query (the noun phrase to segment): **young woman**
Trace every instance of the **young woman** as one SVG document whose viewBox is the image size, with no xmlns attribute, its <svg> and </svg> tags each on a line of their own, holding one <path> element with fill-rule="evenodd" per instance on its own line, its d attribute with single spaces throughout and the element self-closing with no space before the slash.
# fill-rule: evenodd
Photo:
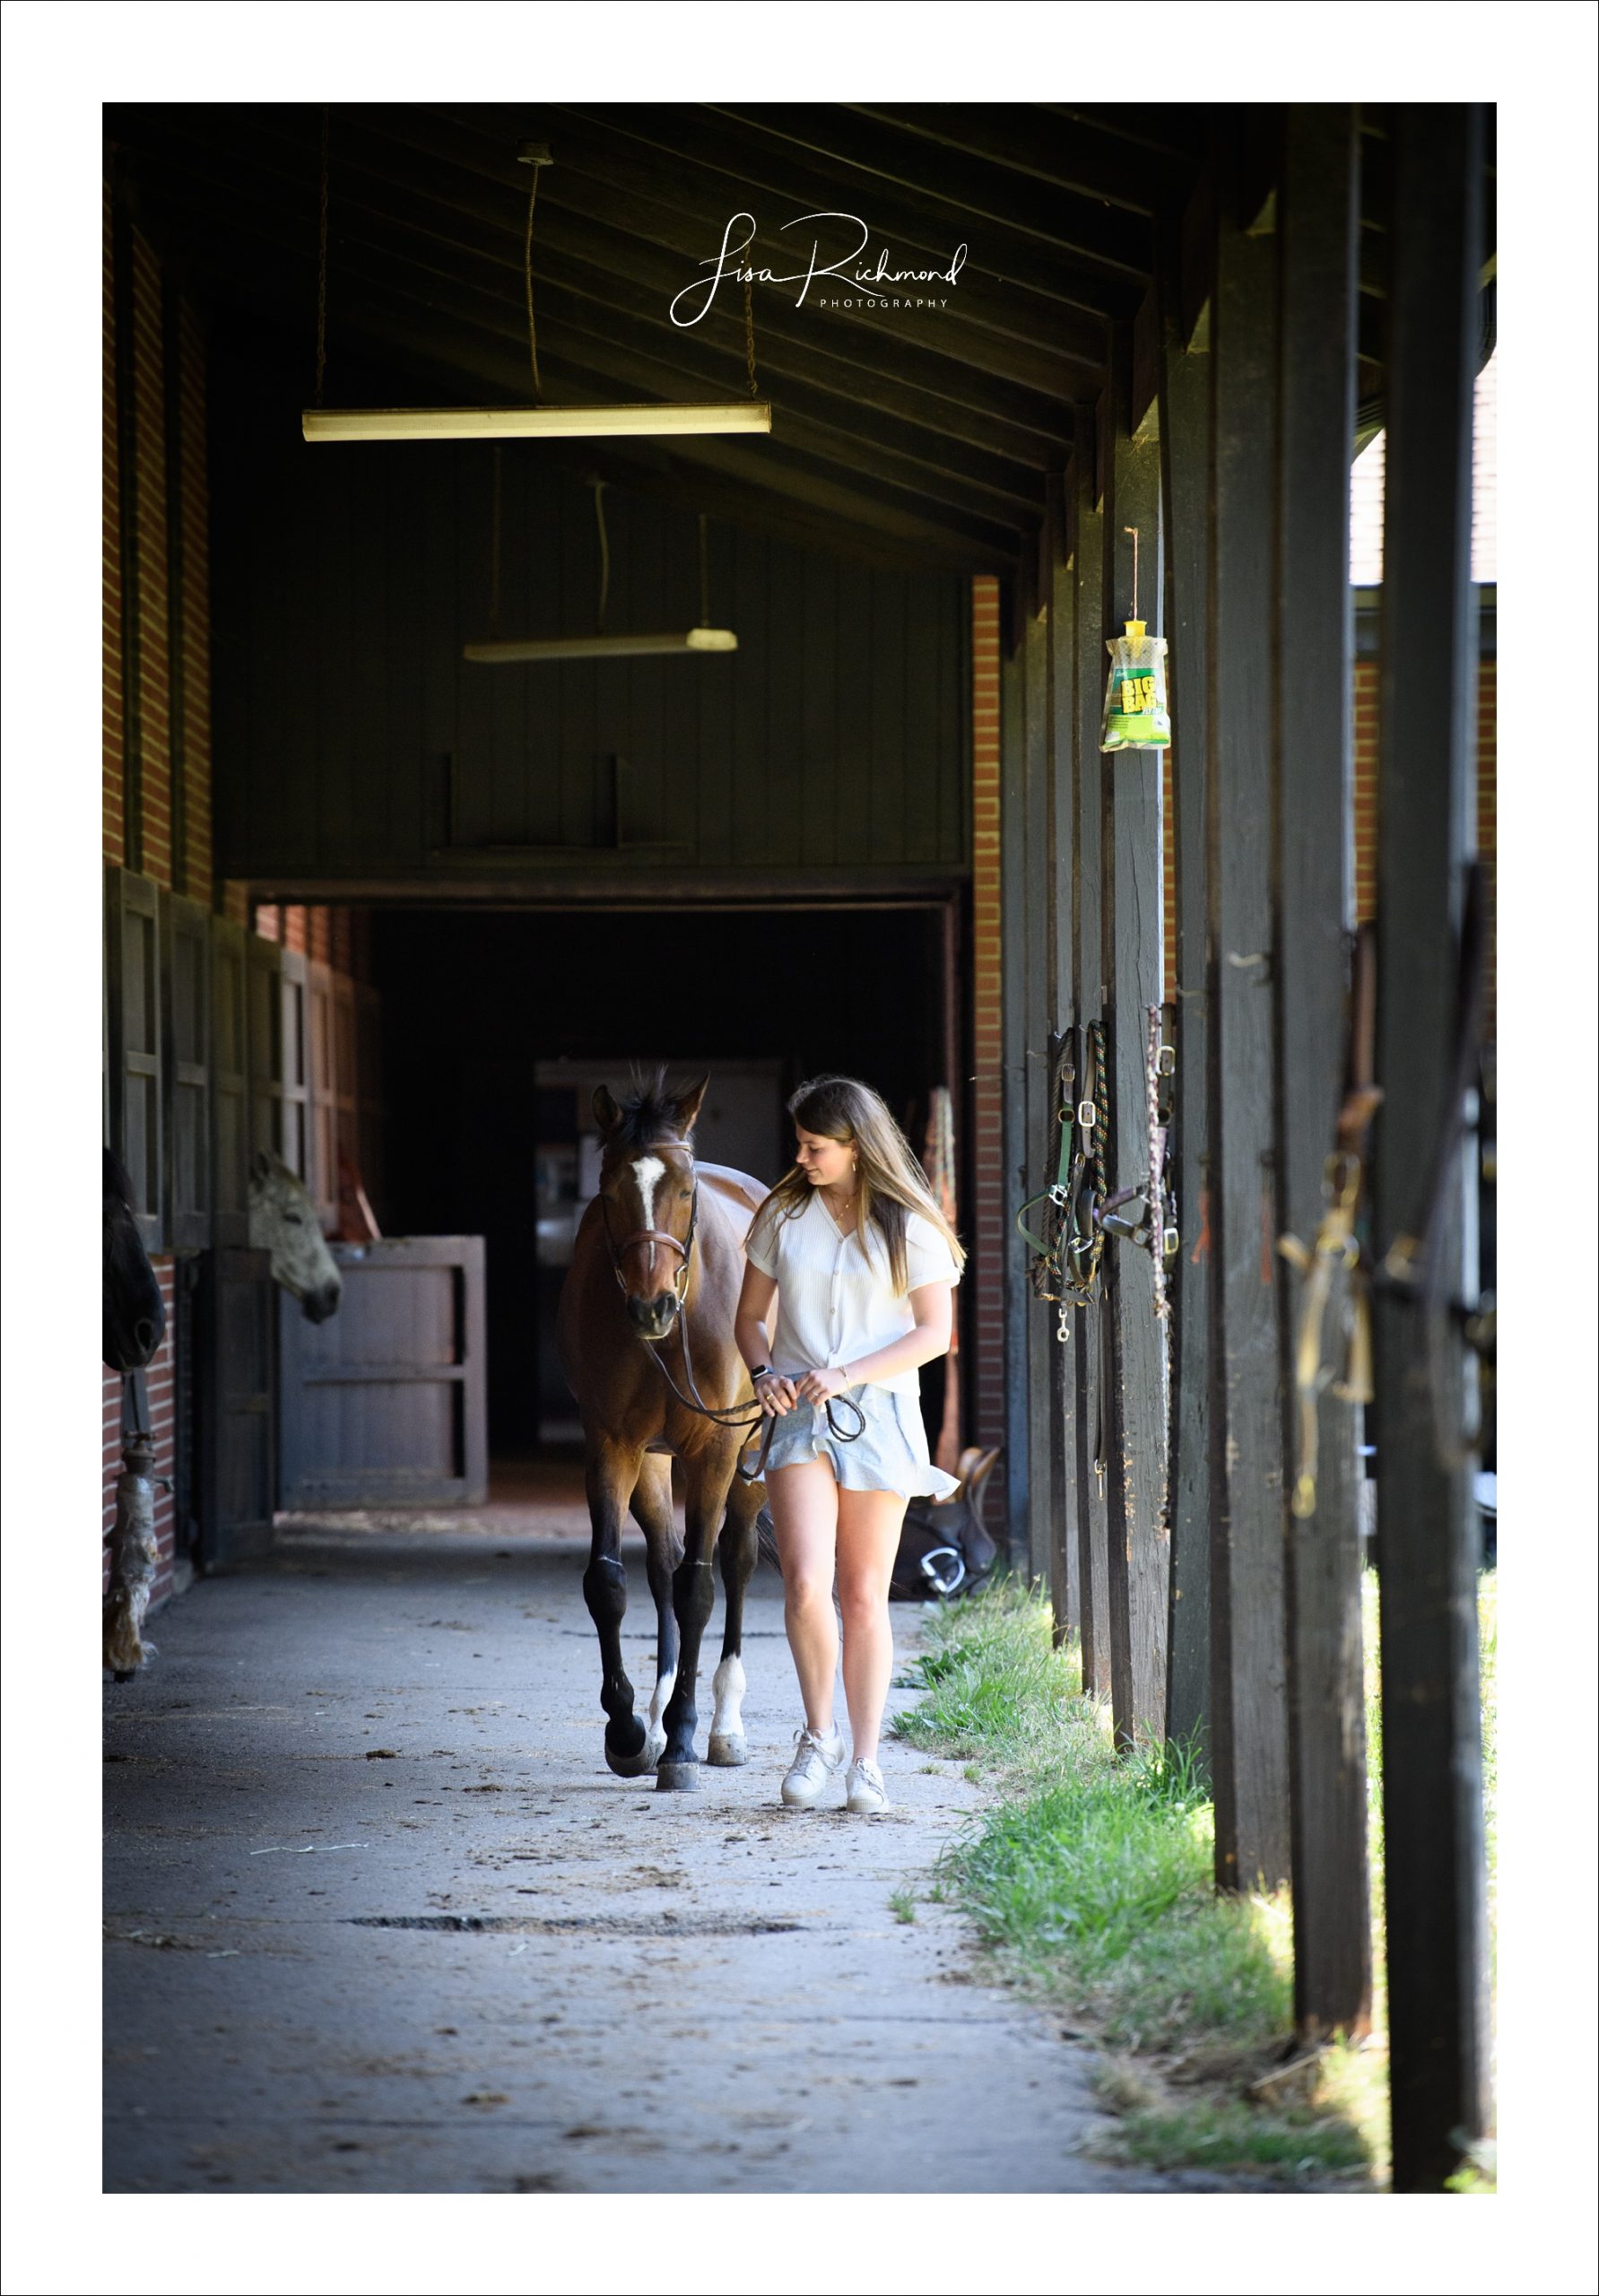
<svg viewBox="0 0 1599 2296">
<path fill-rule="evenodd" d="M 887 1595 L 908 1498 L 952 1492 L 955 1483 L 931 1465 L 919 1407 L 917 1368 L 949 1351 L 953 1298 L 965 1255 L 934 1200 L 919 1165 L 881 1097 L 860 1082 L 830 1075 L 804 1083 L 787 1104 L 796 1129 L 795 1163 L 758 1209 L 745 1243 L 747 1263 L 734 1331 L 766 1416 L 775 1419 L 765 1475 L 785 1583 L 786 1629 L 805 1709 L 795 1756 L 781 1787 L 786 1805 L 813 1807 L 845 1755 L 833 1715 L 839 1648 L 833 1598 L 835 1566 L 843 1631 L 843 1680 L 854 1744 L 845 1797 L 849 1812 L 873 1815 L 890 1807 L 878 1762 L 879 1737 L 893 1657 Z"/>
</svg>

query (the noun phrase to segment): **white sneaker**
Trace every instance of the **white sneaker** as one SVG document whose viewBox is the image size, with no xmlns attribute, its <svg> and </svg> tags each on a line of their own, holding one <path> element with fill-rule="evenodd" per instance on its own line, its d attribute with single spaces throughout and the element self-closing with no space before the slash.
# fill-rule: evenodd
<svg viewBox="0 0 1599 2296">
<path fill-rule="evenodd" d="M 845 1749 L 841 1735 L 835 1727 L 824 1735 L 804 1726 L 795 1733 L 797 1752 L 781 1786 L 781 1800 L 788 1807 L 807 1808 L 814 1806 L 828 1781 L 843 1761 Z"/>
<path fill-rule="evenodd" d="M 847 1774 L 846 1786 L 846 1806 L 851 1813 L 864 1815 L 876 1814 L 890 1810 L 892 1805 L 886 1793 L 881 1770 L 875 1763 L 868 1760 L 857 1760 L 852 1763 Z"/>
</svg>

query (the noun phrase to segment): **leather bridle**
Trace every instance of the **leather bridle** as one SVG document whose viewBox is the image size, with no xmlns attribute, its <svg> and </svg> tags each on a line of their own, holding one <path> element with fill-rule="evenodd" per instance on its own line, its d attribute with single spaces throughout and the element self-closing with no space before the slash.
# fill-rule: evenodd
<svg viewBox="0 0 1599 2296">
<path fill-rule="evenodd" d="M 641 1244 L 665 1247 L 681 1255 L 682 1264 L 672 1283 L 681 1310 L 685 1302 L 699 1210 L 698 1178 L 692 1187 L 689 1228 L 686 1239 L 681 1239 L 668 1232 L 656 1229 L 641 1229 L 618 1243 L 613 1232 L 608 1198 L 600 1191 L 602 1218 L 613 1271 L 624 1297 L 630 1296 L 621 1262 L 629 1251 Z M 678 1139 L 647 1143 L 641 1152 L 647 1153 L 661 1148 L 686 1149 L 687 1144 Z"/>
</svg>

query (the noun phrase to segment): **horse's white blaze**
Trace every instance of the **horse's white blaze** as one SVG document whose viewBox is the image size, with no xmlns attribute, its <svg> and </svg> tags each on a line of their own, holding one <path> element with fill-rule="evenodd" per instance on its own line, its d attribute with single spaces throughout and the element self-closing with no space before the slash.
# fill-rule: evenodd
<svg viewBox="0 0 1599 2296">
<path fill-rule="evenodd" d="M 711 1735 L 735 1737 L 743 1732 L 742 1701 L 746 1687 L 746 1678 L 740 1657 L 734 1655 L 721 1660 L 713 1678 L 715 1707 Z"/>
<path fill-rule="evenodd" d="M 648 1231 L 655 1227 L 654 1205 L 656 1190 L 665 1173 L 665 1163 L 657 1158 L 647 1156 L 635 1161 L 633 1168 L 639 1189 L 642 1207 L 641 1229 Z M 656 1246 L 649 1246 L 652 1268 Z"/>
</svg>

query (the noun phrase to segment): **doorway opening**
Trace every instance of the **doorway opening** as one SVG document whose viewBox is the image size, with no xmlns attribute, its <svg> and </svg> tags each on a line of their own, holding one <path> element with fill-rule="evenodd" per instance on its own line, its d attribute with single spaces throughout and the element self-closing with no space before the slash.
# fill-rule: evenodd
<svg viewBox="0 0 1599 2296">
<path fill-rule="evenodd" d="M 553 1353 L 554 1309 L 577 1217 L 593 1187 L 596 1138 L 590 1105 L 595 1083 L 625 1090 L 630 1066 L 663 1065 L 677 1081 L 708 1073 L 713 1080 L 697 1138 L 702 1153 L 771 1182 L 786 1169 L 792 1143 L 784 1102 L 803 1078 L 827 1071 L 856 1074 L 875 1086 L 919 1151 L 934 1087 L 950 1083 L 961 1110 L 963 1016 L 955 1012 L 952 900 L 889 905 L 376 910 L 372 919 L 372 967 L 383 1009 L 385 1230 L 391 1235 L 482 1235 L 485 1244 L 489 1443 L 497 1480 L 535 1460 L 576 1456 L 578 1424 Z M 943 1366 L 925 1374 L 923 1403 L 934 1434 L 943 1419 Z"/>
</svg>

